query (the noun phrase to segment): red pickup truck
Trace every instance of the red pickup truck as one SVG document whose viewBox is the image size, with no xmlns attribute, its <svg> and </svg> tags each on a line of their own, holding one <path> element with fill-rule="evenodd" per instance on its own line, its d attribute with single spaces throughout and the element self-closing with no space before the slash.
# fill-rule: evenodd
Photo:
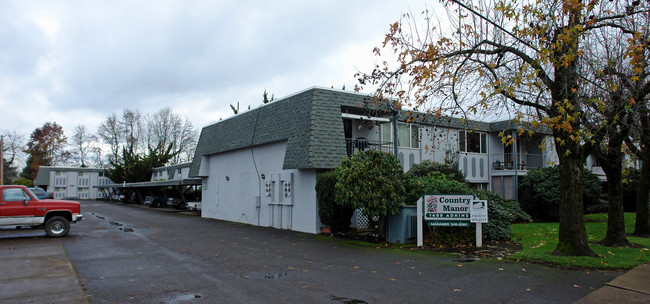
<svg viewBox="0 0 650 304">
<path fill-rule="evenodd" d="M 0 226 L 22 226 L 43 227 L 49 237 L 62 237 L 68 234 L 70 227 L 70 223 L 75 223 L 82 220 L 83 216 L 80 212 L 80 203 L 74 201 L 47 199 L 39 200 L 37 196 L 24 186 L 14 185 L 8 185 L 6 186 L 0 186 Z"/>
</svg>

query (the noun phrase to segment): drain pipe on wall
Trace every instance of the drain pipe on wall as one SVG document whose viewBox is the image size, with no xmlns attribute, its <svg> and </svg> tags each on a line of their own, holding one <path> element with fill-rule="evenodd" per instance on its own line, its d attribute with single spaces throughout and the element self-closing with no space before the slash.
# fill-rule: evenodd
<svg viewBox="0 0 650 304">
<path fill-rule="evenodd" d="M 399 160 L 398 139 L 398 125 L 399 109 L 395 108 L 394 110 L 393 108 L 393 140 L 394 148 L 393 146 L 394 152 L 394 157 Z M 403 163 L 402 166 L 404 166 Z"/>
<path fill-rule="evenodd" d="M 258 181 L 258 196 L 255 197 L 255 203 L 257 214 L 257 225 L 260 226 L 261 208 L 261 194 L 262 180 L 256 163 L 254 151 L 254 140 L 256 132 L 260 111 L 261 106 L 257 108 L 257 110 L 253 131 L 251 138 L 250 150 Z"/>
</svg>

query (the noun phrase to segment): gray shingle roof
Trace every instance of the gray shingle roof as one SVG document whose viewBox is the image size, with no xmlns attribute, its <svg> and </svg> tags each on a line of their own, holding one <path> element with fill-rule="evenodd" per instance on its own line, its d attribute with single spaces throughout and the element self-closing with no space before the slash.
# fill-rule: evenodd
<svg viewBox="0 0 650 304">
<path fill-rule="evenodd" d="M 539 133 L 547 135 L 552 135 L 552 130 L 546 125 L 541 125 L 535 127 L 529 123 L 523 122 L 516 122 L 513 120 L 505 120 L 491 123 L 490 126 L 492 132 L 499 132 L 505 130 L 518 130 L 520 126 L 527 131 L 534 131 L 535 133 Z"/>
<path fill-rule="evenodd" d="M 346 156 L 345 141 L 341 111 L 341 105 L 357 106 L 368 97 L 364 95 L 320 88 L 311 88 L 288 97 L 207 126 L 202 129 L 189 176 L 197 176 L 202 156 L 211 155 L 243 148 L 276 142 L 287 141 L 283 169 L 307 169 L 330 168 L 340 163 L 342 157 Z"/>
<path fill-rule="evenodd" d="M 346 156 L 346 147 L 342 115 L 342 109 L 359 110 L 363 108 L 365 102 L 371 99 L 369 95 L 324 88 L 313 87 L 293 95 L 207 126 L 202 129 L 189 174 L 190 178 L 198 176 L 202 157 L 263 144 L 286 141 L 287 145 L 283 166 L 284 169 L 328 169 L 340 164 L 341 158 Z M 432 115 L 419 115 L 423 113 L 412 113 L 419 118 L 414 123 L 461 129 L 469 129 L 490 132 L 496 131 L 490 123 L 449 117 L 436 118 Z M 385 110 L 385 105 L 372 106 L 382 116 L 391 116 Z M 403 113 L 398 120 L 405 121 L 407 116 Z M 496 127 L 509 126 L 506 122 L 501 122 Z"/>
</svg>

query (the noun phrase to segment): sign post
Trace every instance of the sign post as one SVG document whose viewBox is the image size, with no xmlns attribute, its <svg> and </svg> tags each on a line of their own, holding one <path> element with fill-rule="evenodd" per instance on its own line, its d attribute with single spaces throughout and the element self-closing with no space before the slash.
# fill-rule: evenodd
<svg viewBox="0 0 650 304">
<path fill-rule="evenodd" d="M 417 223 L 417 247 L 423 247 L 423 211 L 424 197 L 420 197 L 422 198 L 418 199 L 416 211 Z"/>
<path fill-rule="evenodd" d="M 470 222 L 475 223 L 476 225 L 476 247 L 482 247 L 482 223 L 488 223 L 488 211 L 487 204 L 488 204 L 487 200 L 473 200 L 471 204 L 470 213 Z"/>
<path fill-rule="evenodd" d="M 468 194 L 455 195 L 443 194 L 437 194 L 433 195 L 425 195 L 418 200 L 417 205 L 417 247 L 423 247 L 423 221 L 427 221 L 428 226 L 455 227 L 469 227 L 471 223 L 476 223 L 476 247 L 482 247 L 482 223 L 488 223 L 488 209 L 486 200 L 476 200 L 474 195 Z"/>
</svg>

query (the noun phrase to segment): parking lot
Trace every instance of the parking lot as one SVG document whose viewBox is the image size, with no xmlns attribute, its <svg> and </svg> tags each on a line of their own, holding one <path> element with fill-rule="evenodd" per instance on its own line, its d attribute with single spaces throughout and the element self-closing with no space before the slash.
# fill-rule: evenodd
<svg viewBox="0 0 650 304">
<path fill-rule="evenodd" d="M 380 303 L 450 302 L 455 303 L 479 302 L 484 303 L 570 303 L 601 287 L 621 272 L 566 270 L 525 263 L 509 262 L 488 259 L 471 262 L 456 262 L 456 255 L 442 255 L 416 249 L 396 249 L 380 246 L 370 246 L 307 234 L 200 218 L 196 213 L 101 201 L 82 201 L 83 221 L 73 225 L 68 237 L 58 240 L 48 239 L 42 230 L 0 230 L 0 241 L 3 258 L 21 242 L 29 241 L 31 251 L 39 251 L 40 244 L 45 246 L 54 240 L 62 245 L 88 301 L 92 303 Z M 10 298 L 0 302 L 12 303 Z"/>
</svg>

